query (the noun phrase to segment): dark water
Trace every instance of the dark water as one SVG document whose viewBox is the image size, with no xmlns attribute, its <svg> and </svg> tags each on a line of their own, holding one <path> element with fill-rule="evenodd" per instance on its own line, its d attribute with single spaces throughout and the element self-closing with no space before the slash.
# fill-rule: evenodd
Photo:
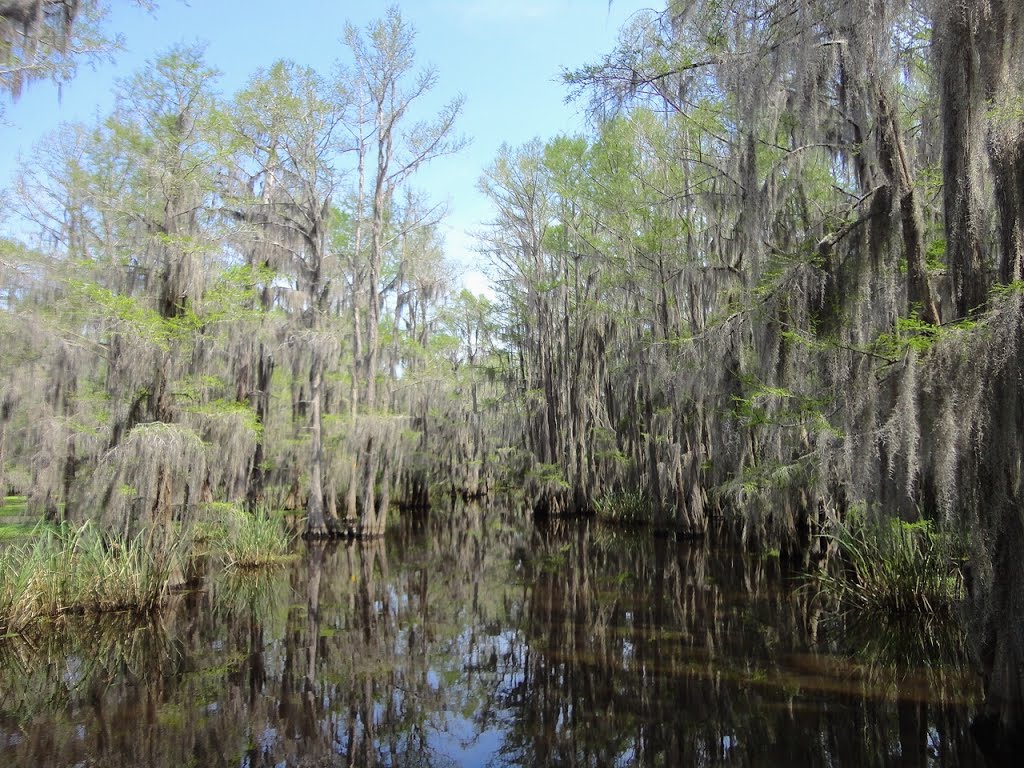
<svg viewBox="0 0 1024 768">
<path fill-rule="evenodd" d="M 982 764 L 967 729 L 981 697 L 970 668 L 954 663 L 907 664 L 905 645 L 874 629 L 856 639 L 815 619 L 808 594 L 782 575 L 778 559 L 749 557 L 734 549 L 661 540 L 581 524 L 536 531 L 512 524 L 495 511 L 463 510 L 417 522 L 406 519 L 383 542 L 304 548 L 294 565 L 260 577 L 216 576 L 203 591 L 181 596 L 154 627 L 118 619 L 76 628 L 73 633 L 28 642 L 0 640 L 0 766 L 508 766 L 870 766 L 966 766 Z"/>
</svg>

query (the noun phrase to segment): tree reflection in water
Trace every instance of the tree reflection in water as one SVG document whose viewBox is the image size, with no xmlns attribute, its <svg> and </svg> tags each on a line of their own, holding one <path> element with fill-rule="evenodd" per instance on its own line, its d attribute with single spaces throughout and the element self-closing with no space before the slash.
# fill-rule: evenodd
<svg viewBox="0 0 1024 768">
<path fill-rule="evenodd" d="M 347 544 L 309 544 L 292 567 L 258 575 L 226 574 L 210 578 L 204 590 L 182 595 L 156 623 L 140 626 L 123 619 L 74 626 L 31 642 L 6 639 L 0 647 L 0 765 L 202 766 L 695 765 L 980 765 L 968 728 L 980 694 L 963 659 L 917 661 L 874 652 L 850 657 L 848 628 L 812 634 L 810 596 L 784 575 L 777 559 L 754 557 L 734 548 L 652 538 L 580 522 L 527 529 L 496 510 L 460 507 L 425 519 L 408 517 L 384 540 Z"/>
</svg>

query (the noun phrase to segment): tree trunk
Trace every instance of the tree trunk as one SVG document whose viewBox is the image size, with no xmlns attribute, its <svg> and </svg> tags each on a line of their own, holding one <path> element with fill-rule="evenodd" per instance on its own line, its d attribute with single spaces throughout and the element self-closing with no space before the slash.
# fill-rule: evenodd
<svg viewBox="0 0 1024 768">
<path fill-rule="evenodd" d="M 992 168 L 995 179 L 995 196 L 999 220 L 1001 246 L 999 275 L 1001 283 L 1005 284 L 1024 279 L 1024 138 L 1010 146 L 992 150 Z"/>
<path fill-rule="evenodd" d="M 260 342 L 257 363 L 257 390 L 249 394 L 249 405 L 254 409 L 258 423 L 265 428 L 269 415 L 271 385 L 275 363 L 272 355 Z M 265 501 L 266 473 L 264 465 L 265 457 L 264 432 L 258 436 L 254 450 L 246 490 L 246 506 L 252 511 Z"/>
<path fill-rule="evenodd" d="M 922 320 L 933 325 L 939 325 L 941 321 L 928 277 L 923 239 L 923 219 L 913 181 L 913 177 L 897 115 L 889 95 L 880 84 L 877 88 L 879 116 L 879 127 L 878 136 L 880 156 L 899 208 L 904 250 L 907 266 L 907 295 L 909 308 L 917 313 Z"/>
<path fill-rule="evenodd" d="M 305 536 L 312 538 L 321 538 L 329 535 L 324 512 L 324 500 L 322 476 L 323 462 L 322 429 L 322 418 L 321 414 L 323 365 L 321 351 L 314 349 L 311 357 L 310 370 L 310 419 L 309 423 L 310 437 L 310 474 L 309 495 L 307 503 L 307 522 Z"/>
<path fill-rule="evenodd" d="M 979 72 L 980 65 L 975 34 L 978 13 L 977 0 L 948 2 L 936 24 L 936 54 L 939 62 L 940 102 L 943 118 L 943 198 L 948 259 L 957 318 L 969 316 L 985 306 L 987 285 L 980 237 L 983 223 L 978 192 L 982 186 L 978 178 L 980 127 L 985 107 Z"/>
</svg>

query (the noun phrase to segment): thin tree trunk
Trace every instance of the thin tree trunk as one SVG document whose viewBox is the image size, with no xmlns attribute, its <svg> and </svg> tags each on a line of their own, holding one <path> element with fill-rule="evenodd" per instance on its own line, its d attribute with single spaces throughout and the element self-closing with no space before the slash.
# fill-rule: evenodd
<svg viewBox="0 0 1024 768">
<path fill-rule="evenodd" d="M 275 365 L 272 354 L 267 351 L 262 343 L 260 343 L 257 364 L 257 390 L 249 395 L 250 407 L 254 408 L 258 423 L 266 428 L 269 413 L 271 384 Z M 265 501 L 266 471 L 264 465 L 265 455 L 264 437 L 262 431 L 257 439 L 252 459 L 246 491 L 247 507 L 252 510 Z"/>
<path fill-rule="evenodd" d="M 379 284 L 384 252 L 384 218 L 389 199 L 388 178 L 392 147 L 391 123 L 386 121 L 381 107 L 378 111 L 377 123 L 381 132 L 378 143 L 378 151 L 372 210 L 371 250 L 367 283 L 368 307 L 365 373 L 366 379 L 366 407 L 371 410 L 376 407 L 376 379 L 379 351 L 379 333 L 380 309 Z"/>
<path fill-rule="evenodd" d="M 321 406 L 322 397 L 323 362 L 321 352 L 314 348 L 311 358 L 310 370 L 310 475 L 309 496 L 307 502 L 307 515 L 306 536 L 316 538 L 328 536 L 324 512 L 324 499 L 322 478 L 323 458 Z"/>
<path fill-rule="evenodd" d="M 899 206 L 901 225 L 907 269 L 907 289 L 908 303 L 923 321 L 937 326 L 941 321 L 928 278 L 923 240 L 923 218 L 914 185 L 913 178 L 897 116 L 889 95 L 882 87 L 878 85 L 879 131 L 880 154 Z"/>
<path fill-rule="evenodd" d="M 1001 283 L 1005 284 L 1024 279 L 1024 138 L 1012 148 L 1005 148 L 992 152 L 992 168 L 995 179 L 995 196 L 999 218 L 1001 246 L 999 275 Z"/>
</svg>

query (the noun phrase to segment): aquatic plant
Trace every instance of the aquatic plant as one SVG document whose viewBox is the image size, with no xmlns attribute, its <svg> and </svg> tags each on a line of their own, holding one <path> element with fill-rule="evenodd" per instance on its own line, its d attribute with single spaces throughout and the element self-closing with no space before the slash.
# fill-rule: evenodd
<svg viewBox="0 0 1024 768">
<path fill-rule="evenodd" d="M 179 571 L 187 537 L 163 535 L 153 529 L 147 529 L 131 539 L 104 535 L 90 522 L 75 529 L 38 526 L 29 543 L 12 546 L 0 552 L 0 629 L 21 632 L 39 621 L 72 613 L 152 610 L 162 602 L 175 573 Z"/>
<path fill-rule="evenodd" d="M 824 570 L 813 577 L 821 595 L 832 600 L 842 608 L 889 615 L 950 613 L 963 595 L 963 581 L 959 566 L 962 558 L 959 543 L 948 534 L 938 530 L 927 520 L 911 524 L 897 521 L 855 523 L 839 526 L 833 536 L 841 551 L 841 562 L 837 571 Z"/>
<path fill-rule="evenodd" d="M 647 524 L 651 522 L 653 509 L 651 502 L 647 495 L 641 491 L 634 490 L 605 494 L 599 497 L 594 502 L 594 507 L 597 517 L 603 521 L 620 524 Z"/>
<path fill-rule="evenodd" d="M 291 537 L 285 530 L 281 520 L 266 509 L 258 509 L 251 513 L 236 507 L 226 507 L 223 517 L 224 537 L 222 544 L 224 555 L 229 566 L 235 568 L 257 568 L 277 564 L 286 559 Z"/>
</svg>

